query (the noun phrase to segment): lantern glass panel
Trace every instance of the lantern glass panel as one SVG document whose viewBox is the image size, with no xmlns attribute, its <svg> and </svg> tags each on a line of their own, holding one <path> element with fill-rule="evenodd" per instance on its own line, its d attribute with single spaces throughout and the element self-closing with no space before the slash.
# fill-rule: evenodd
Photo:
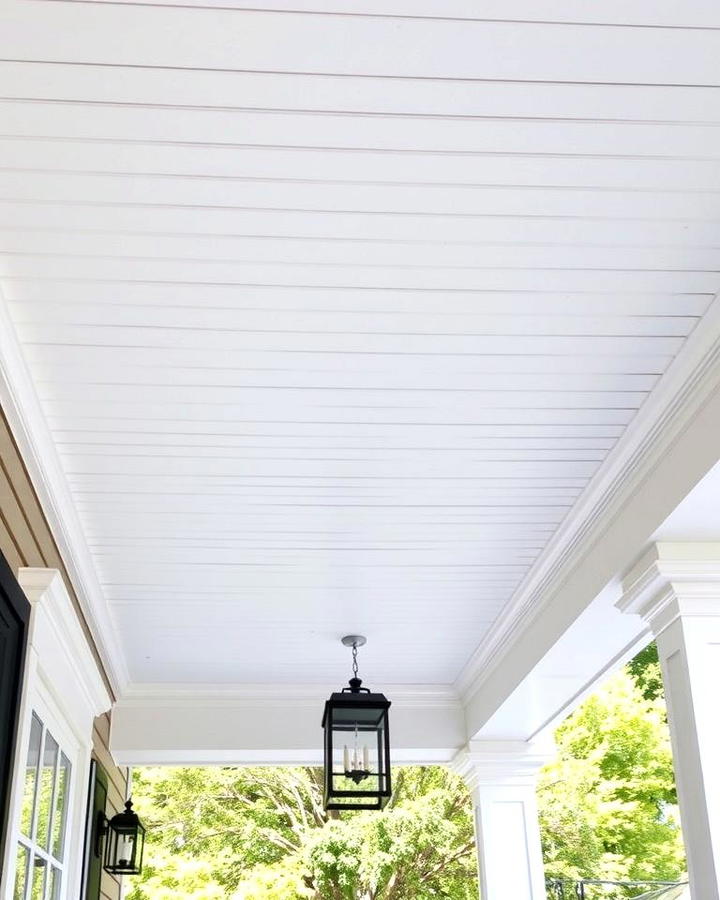
<svg viewBox="0 0 720 900">
<path fill-rule="evenodd" d="M 389 747 L 387 702 L 383 695 L 362 695 L 335 694 L 328 703 L 325 721 L 325 799 L 327 809 L 382 809 L 390 795 Z"/>
<path fill-rule="evenodd" d="M 125 824 L 111 820 L 108 826 L 108 831 L 106 841 L 106 859 L 105 866 L 106 870 L 115 874 L 141 874 L 145 831 L 139 820 L 136 824 Z M 123 819 L 122 815 L 116 818 Z"/>
</svg>

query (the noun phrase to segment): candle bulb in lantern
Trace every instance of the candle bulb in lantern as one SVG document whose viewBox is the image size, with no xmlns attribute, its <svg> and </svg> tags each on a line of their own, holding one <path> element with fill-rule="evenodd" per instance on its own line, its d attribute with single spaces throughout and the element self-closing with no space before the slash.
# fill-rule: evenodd
<svg viewBox="0 0 720 900">
<path fill-rule="evenodd" d="M 350 770 L 349 752 L 346 744 L 344 747 L 343 761 L 344 759 L 344 771 L 346 772 Z"/>
<path fill-rule="evenodd" d="M 363 770 L 367 772 L 369 771 L 369 758 L 368 747 L 364 745 L 363 750 Z"/>
</svg>

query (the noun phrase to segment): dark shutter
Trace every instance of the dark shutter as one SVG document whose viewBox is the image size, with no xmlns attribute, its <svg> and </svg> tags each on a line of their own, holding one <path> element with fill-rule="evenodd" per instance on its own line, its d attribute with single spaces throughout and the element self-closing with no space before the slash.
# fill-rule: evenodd
<svg viewBox="0 0 720 900">
<path fill-rule="evenodd" d="M 102 853 L 103 848 L 101 837 L 99 833 L 100 817 L 105 816 L 108 788 L 108 776 L 104 769 L 96 760 L 92 760 L 91 765 L 85 840 L 83 872 L 84 877 L 81 895 L 82 900 L 99 900 L 100 896 L 103 866 Z"/>
<path fill-rule="evenodd" d="M 4 856 L 3 852 L 8 829 L 9 793 L 17 729 L 17 723 L 22 685 L 30 605 L 21 589 L 4 557 L 0 553 L 0 875 Z"/>
</svg>

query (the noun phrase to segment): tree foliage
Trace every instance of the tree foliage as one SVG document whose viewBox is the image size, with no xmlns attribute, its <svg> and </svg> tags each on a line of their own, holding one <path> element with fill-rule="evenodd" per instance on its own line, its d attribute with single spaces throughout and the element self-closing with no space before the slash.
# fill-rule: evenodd
<svg viewBox="0 0 720 900">
<path fill-rule="evenodd" d="M 314 768 L 217 768 L 150 768 L 134 772 L 135 805 L 148 826 L 147 866 L 128 895 L 128 900 L 434 900 L 476 900 L 478 894 L 471 805 L 466 787 L 455 775 L 441 767 L 409 767 L 397 769 L 393 799 L 382 813 L 325 812 L 322 807 L 321 772 Z M 578 708 L 556 731 L 557 757 L 542 773 L 538 792 L 546 872 L 551 878 L 581 878 L 673 880 L 685 869 L 658 658 L 652 646 Z"/>
<path fill-rule="evenodd" d="M 169 896 L 195 898 L 231 897 L 235 900 L 295 900 L 315 898 L 326 900 L 426 900 L 442 897 L 460 900 L 477 897 L 475 849 L 467 789 L 458 777 L 440 767 L 409 767 L 398 770 L 392 803 L 381 813 L 325 812 L 322 808 L 321 771 L 314 768 L 222 768 L 145 769 L 137 773 L 134 787 L 138 809 L 148 828 L 148 855 L 151 861 L 129 895 L 129 900 L 164 900 Z"/>
<path fill-rule="evenodd" d="M 556 733 L 557 757 L 541 774 L 539 796 L 547 875 L 558 878 L 577 879 L 584 877 L 612 880 L 674 880 L 682 874 L 685 864 L 677 807 L 670 743 L 663 700 L 653 685 L 655 661 L 650 652 L 636 665 L 616 674 L 559 727 Z"/>
</svg>

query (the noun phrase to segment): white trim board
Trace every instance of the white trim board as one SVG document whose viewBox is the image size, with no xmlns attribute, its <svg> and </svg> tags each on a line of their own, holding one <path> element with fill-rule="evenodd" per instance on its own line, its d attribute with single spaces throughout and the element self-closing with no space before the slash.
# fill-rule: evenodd
<svg viewBox="0 0 720 900">
<path fill-rule="evenodd" d="M 47 521 L 69 575 L 112 688 L 116 695 L 122 692 L 129 679 L 127 668 L 114 620 L 98 579 L 56 449 L 38 400 L 36 391 L 23 357 L 4 297 L 0 290 L 0 404 L 16 441 Z"/>
<path fill-rule="evenodd" d="M 468 710 L 471 737 L 489 718 L 599 592 L 634 560 L 654 531 L 720 457 L 720 303 L 717 299 L 579 500 L 502 615 L 454 685 Z"/>
</svg>

